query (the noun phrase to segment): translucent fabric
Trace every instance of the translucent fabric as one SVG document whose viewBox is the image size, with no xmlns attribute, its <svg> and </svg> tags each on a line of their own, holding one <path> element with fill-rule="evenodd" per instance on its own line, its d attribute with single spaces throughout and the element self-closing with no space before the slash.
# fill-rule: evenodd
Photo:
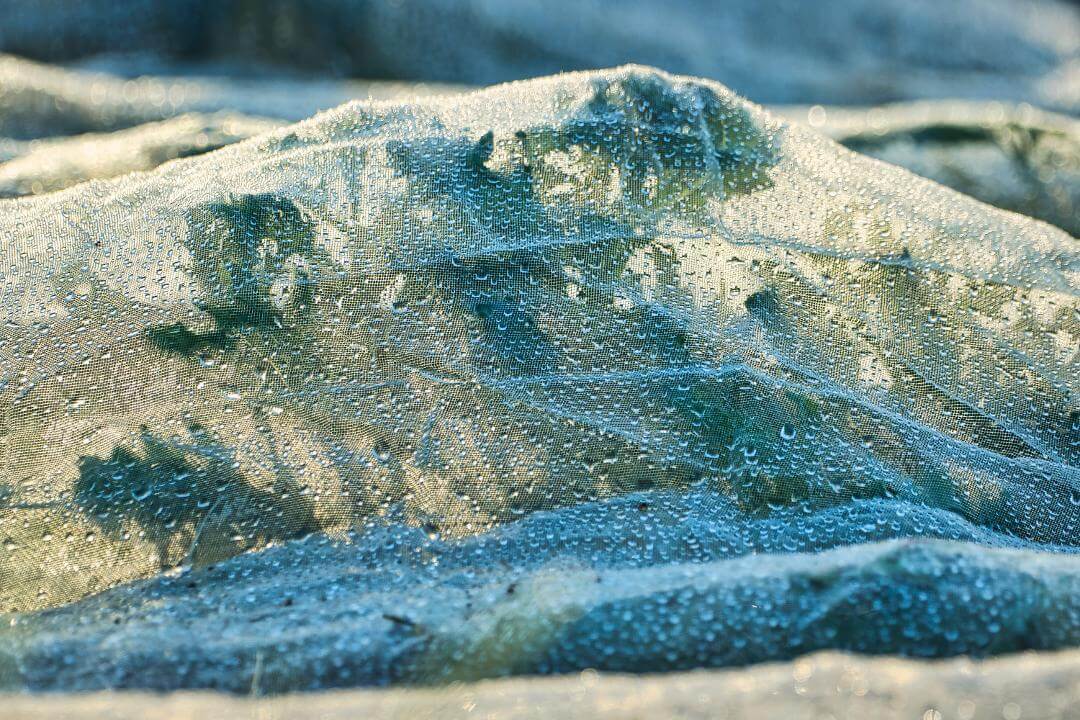
<svg viewBox="0 0 1080 720">
<path fill-rule="evenodd" d="M 353 103 L 292 126 L 149 172 L 0 204 L 0 602 L 9 615 L 0 632 L 0 683 L 24 688 L 211 687 L 248 692 L 256 672 L 264 691 L 441 680 L 581 669 L 652 671 L 780 659 L 823 647 L 934 656 L 1080 644 L 1080 384 L 1080 257 L 1075 239 L 1054 227 L 990 207 L 776 119 L 715 83 L 625 66 L 401 103 Z"/>
</svg>

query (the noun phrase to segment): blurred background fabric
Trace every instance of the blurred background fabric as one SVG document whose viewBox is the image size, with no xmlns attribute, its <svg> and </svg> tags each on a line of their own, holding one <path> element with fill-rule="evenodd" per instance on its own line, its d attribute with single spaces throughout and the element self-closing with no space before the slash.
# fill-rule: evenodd
<svg viewBox="0 0 1080 720">
<path fill-rule="evenodd" d="M 832 3 L 794 0 L 677 0 L 661 3 L 646 0 L 334 0 L 76 0 L 0 1 L 0 51 L 51 62 L 87 63 L 120 73 L 177 72 L 182 68 L 254 74 L 285 70 L 334 76 L 484 84 L 632 62 L 656 66 L 672 72 L 714 78 L 758 103 L 870 104 L 920 98 L 993 99 L 1026 102 L 1074 114 L 1080 106 L 1080 15 L 1076 4 L 1054 0 L 841 0 Z"/>
</svg>

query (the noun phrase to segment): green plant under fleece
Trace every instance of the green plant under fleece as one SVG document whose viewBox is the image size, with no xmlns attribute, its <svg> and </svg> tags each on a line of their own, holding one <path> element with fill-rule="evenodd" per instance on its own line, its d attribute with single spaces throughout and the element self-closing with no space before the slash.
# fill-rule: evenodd
<svg viewBox="0 0 1080 720">
<path fill-rule="evenodd" d="M 1005 213 L 783 123 L 714 83 L 628 67 L 561 76 L 403 104 L 353 103 L 288 128 L 142 174 L 3 205 L 0 215 L 0 541 L 0 683 L 14 688 L 211 687 L 247 692 L 257 662 L 261 688 L 277 691 L 599 668 L 637 672 L 756 662 L 826 648 L 939 657 L 1080 644 L 1080 411 L 1080 256 L 1074 239 L 1048 225 Z"/>
</svg>

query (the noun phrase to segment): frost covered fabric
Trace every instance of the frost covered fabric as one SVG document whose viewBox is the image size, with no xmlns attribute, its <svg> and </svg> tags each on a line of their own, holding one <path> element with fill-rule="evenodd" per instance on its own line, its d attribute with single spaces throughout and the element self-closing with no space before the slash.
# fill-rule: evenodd
<svg viewBox="0 0 1080 720">
<path fill-rule="evenodd" d="M 1077 240 L 1053 227 L 990 207 L 774 118 L 715 83 L 629 67 L 561 76 L 405 103 L 356 103 L 236 145 L 113 181 L 93 181 L 56 194 L 0 203 L 0 504 L 1 683 L 24 688 L 197 687 L 280 690 L 457 679 L 590 668 L 641 672 L 772 660 L 824 648 L 934 656 L 1080 645 L 1080 302 Z"/>
</svg>

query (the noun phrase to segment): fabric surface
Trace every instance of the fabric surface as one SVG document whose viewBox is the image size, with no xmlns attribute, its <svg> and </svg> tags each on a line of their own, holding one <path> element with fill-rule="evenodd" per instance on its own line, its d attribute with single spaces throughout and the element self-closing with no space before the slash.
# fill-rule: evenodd
<svg viewBox="0 0 1080 720">
<path fill-rule="evenodd" d="M 213 687 L 245 692 L 254 662 L 274 691 L 583 669 L 650 671 L 779 659 L 822 647 L 930 656 L 1075 646 L 1080 640 L 1080 407 L 1080 258 L 1075 238 L 1046 224 L 1003 212 L 776 119 L 717 84 L 632 66 L 516 83 L 462 95 L 348 104 L 310 120 L 147 172 L 0 204 L 0 606 L 0 683 L 52 689 Z"/>
</svg>

